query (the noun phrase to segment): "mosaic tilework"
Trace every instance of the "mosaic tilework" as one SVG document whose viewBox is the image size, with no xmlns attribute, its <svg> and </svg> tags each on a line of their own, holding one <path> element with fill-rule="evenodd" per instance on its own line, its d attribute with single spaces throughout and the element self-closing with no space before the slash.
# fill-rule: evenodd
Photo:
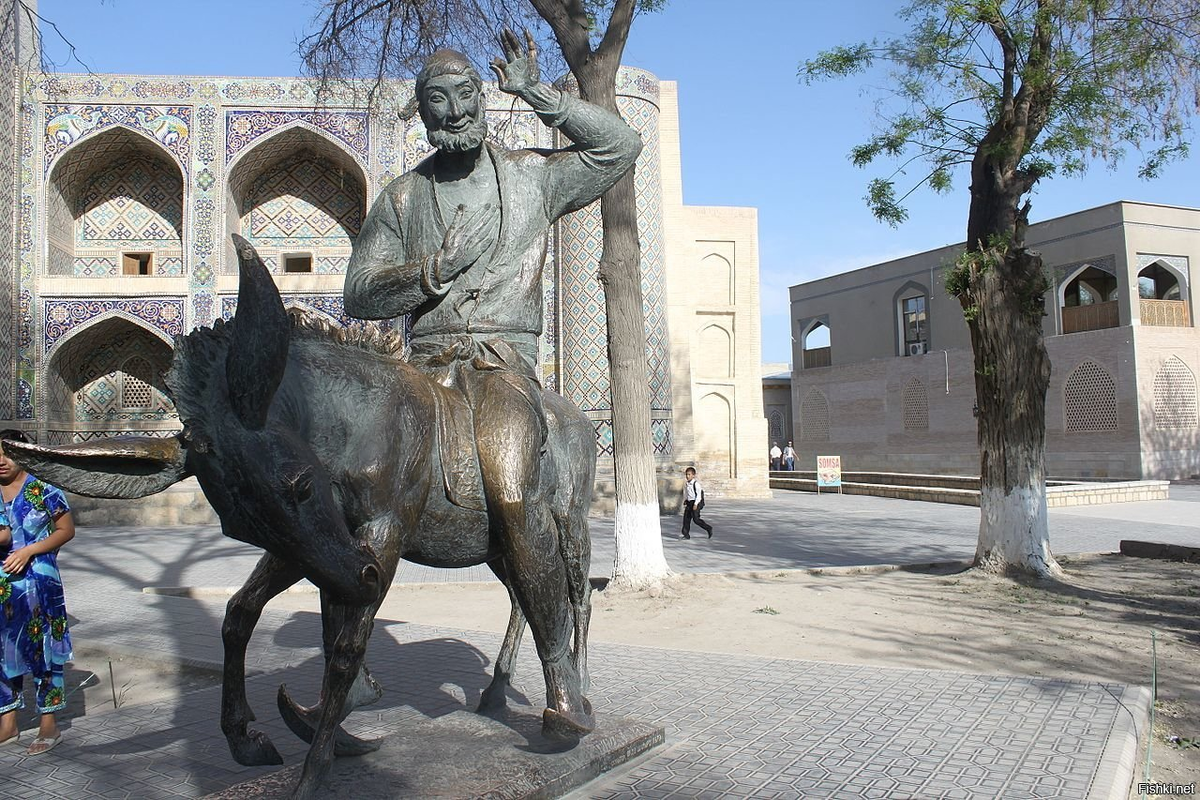
<svg viewBox="0 0 1200 800">
<path fill-rule="evenodd" d="M 227 164 L 239 153 L 264 135 L 290 124 L 301 122 L 330 134 L 365 161 L 369 154 L 368 116 L 365 112 L 272 111 L 260 109 L 226 111 L 227 135 L 225 149 L 225 160 Z"/>
<path fill-rule="evenodd" d="M 401 145 L 404 134 L 404 122 L 396 114 L 384 114 L 370 120 L 375 134 L 375 138 L 373 150 L 374 160 L 372 172 L 375 186 L 381 189 L 397 177 L 403 172 L 403 151 Z M 372 202 L 375 198 L 371 196 L 367 199 Z"/>
<path fill-rule="evenodd" d="M 184 229 L 190 240 L 187 251 L 190 256 L 190 269 L 188 273 L 190 295 L 188 329 L 211 324 L 215 319 L 215 241 L 216 201 L 222 164 L 217 157 L 219 147 L 217 122 L 218 112 L 213 104 L 201 104 L 196 109 L 196 139 L 192 211 L 191 224 Z"/>
<path fill-rule="evenodd" d="M 259 176 L 250 186 L 245 203 L 249 210 L 242 220 L 242 228 L 254 245 L 289 246 L 286 242 L 302 242 L 311 247 L 348 247 L 361 226 L 363 211 L 363 189 L 353 176 L 340 171 L 327 162 L 307 155 L 300 155 Z"/>
<path fill-rule="evenodd" d="M 0 26 L 0 191 L 6 199 L 0 206 L 0 252 L 3 258 L 0 268 L 0 364 L 4 372 L 0 372 L 9 387 L 14 386 L 13 355 L 15 312 L 15 297 L 13 291 L 15 258 L 17 250 L 15 222 L 10 203 L 16 192 L 19 172 L 17 131 L 19 118 L 16 97 L 17 77 L 15 67 L 17 61 L 16 26 L 9 23 Z M 13 415 L 13 395 L 11 389 L 0 391 L 0 419 L 10 419 Z"/>
<path fill-rule="evenodd" d="M 35 353 L 33 343 L 35 339 L 32 295 L 31 290 L 36 260 L 35 232 L 40 214 L 40 205 L 37 201 L 37 176 L 42 172 L 37 167 L 37 137 L 31 133 L 36 130 L 37 105 L 25 99 L 20 107 L 21 129 L 27 133 L 22 139 L 20 150 L 20 171 L 21 181 L 17 231 L 17 244 L 19 256 L 17 266 L 17 280 L 13 293 L 17 298 L 15 378 L 13 382 L 13 412 L 16 419 L 27 420 L 34 418 L 33 398 L 36 386 Z"/>
<path fill-rule="evenodd" d="M 285 307 L 290 308 L 298 308 L 315 311 L 344 327 L 362 323 L 362 321 L 350 317 L 345 313 L 342 294 L 326 295 L 304 295 L 286 294 L 282 296 Z M 222 295 L 221 300 L 221 316 L 226 320 L 232 319 L 236 311 L 238 298 L 234 295 Z"/>
<path fill-rule="evenodd" d="M 672 419 L 651 419 L 651 436 L 654 454 L 658 456 L 667 456 L 673 453 L 672 430 Z"/>
<path fill-rule="evenodd" d="M 133 250 L 153 250 L 157 256 L 152 262 L 154 274 L 181 274 L 182 183 L 179 171 L 169 164 L 142 156 L 133 156 L 105 167 L 88 180 L 76 200 L 75 245 L 73 272 L 76 276 L 120 275 L 116 251 Z M 108 251 L 103 256 L 89 251 Z"/>
<path fill-rule="evenodd" d="M 83 422 L 131 423 L 154 421 L 167 421 L 178 417 L 169 400 L 161 391 L 130 373 L 118 370 L 98 378 L 76 393 L 75 420 Z"/>
<path fill-rule="evenodd" d="M 598 455 L 611 457 L 614 455 L 613 442 L 613 429 L 611 420 L 605 420 L 593 421 L 596 437 Z"/>
<path fill-rule="evenodd" d="M 429 150 L 419 118 L 405 121 L 390 113 L 371 120 L 348 96 L 326 98 L 329 111 L 315 112 L 312 85 L 302 80 L 94 75 L 47 75 L 33 81 L 26 110 L 29 135 L 22 138 L 22 201 L 17 336 L 21 374 L 14 376 L 12 402 L 21 398 L 23 418 L 39 417 L 44 411 L 38 383 L 43 354 L 63 335 L 62 325 L 46 315 L 92 314 L 62 298 L 39 298 L 36 272 L 94 277 L 114 274 L 120 265 L 109 252 L 75 245 L 76 229 L 70 207 L 57 210 L 62 218 L 47 231 L 44 214 L 57 212 L 46 196 L 48 187 L 96 178 L 116 158 L 127 158 L 131 148 L 152 158 L 147 146 L 178 162 L 182 193 L 189 200 L 173 229 L 183 237 L 171 252 L 156 247 L 156 272 L 187 277 L 187 298 L 171 301 L 170 314 L 182 303 L 183 313 L 177 324 L 185 331 L 231 312 L 232 308 L 216 291 L 217 273 L 231 271 L 228 230 L 254 214 L 250 208 L 227 209 L 230 198 L 240 203 L 260 174 L 307 147 L 347 172 L 366 194 L 417 163 Z M 541 124 L 527 108 L 489 83 L 483 90 L 492 137 L 506 146 L 554 147 L 554 132 Z M 552 241 L 544 273 L 545 332 L 540 347 L 543 382 L 552 389 L 561 386 L 564 306 L 561 293 L 559 249 Z M 132 296 L 104 307 L 164 329 L 160 306 Z M 622 75 L 621 92 L 651 106 L 658 96 L 654 77 L 635 71 Z M 248 232 L 258 225 L 257 233 L 293 233 L 284 208 L 266 209 L 259 205 L 262 219 L 246 219 Z M 343 246 L 314 253 L 314 272 L 330 274 L 344 272 L 348 250 Z M 669 385 L 655 388 L 669 398 L 665 412 L 654 403 L 654 440 L 658 451 L 670 448 Z M 288 298 L 346 322 L 339 297 Z M 88 233 L 116 231 L 118 215 L 88 221 Z M 280 250 L 301 249 L 302 236 L 279 237 Z M 142 215 L 140 231 L 126 219 L 123 232 L 144 233 L 150 219 Z M 411 91 L 411 82 L 400 82 L 393 93 L 402 98 Z M 312 232 L 326 232 L 307 215 L 299 215 Z M 655 126 L 651 107 L 636 124 Z M 43 263 L 43 238 L 49 238 L 50 263 Z M 346 230 L 356 227 L 337 212 L 332 215 Z M 661 243 L 650 241 L 646 251 L 652 256 Z M 641 181 L 638 192 L 658 192 Z M 139 242 L 131 237 L 112 241 Z"/>
<path fill-rule="evenodd" d="M 170 339 L 183 333 L 184 302 L 180 298 L 138 298 L 133 299 L 48 299 L 44 305 L 44 331 L 43 352 L 49 352 L 58 340 L 74 329 L 105 314 L 116 312 L 144 321 L 160 331 Z"/>
<path fill-rule="evenodd" d="M 186 106 L 158 106 L 92 105 L 47 103 L 44 108 L 45 119 L 43 157 L 44 171 L 47 175 L 55 158 L 84 136 L 115 126 L 122 126 L 146 133 L 155 139 L 174 155 L 181 168 L 186 170 L 190 163 L 190 132 L 192 109 Z"/>
<path fill-rule="evenodd" d="M 1184 277 L 1184 282 L 1190 281 L 1189 259 L 1185 256 L 1155 255 L 1157 254 L 1137 253 L 1137 267 L 1139 272 L 1146 267 L 1157 262 L 1163 262 L 1171 267 Z"/>
<path fill-rule="evenodd" d="M 170 168 L 144 157 L 134 157 L 106 168 L 92 178 L 78 199 L 77 211 L 79 218 L 76 242 L 79 247 L 95 246 L 98 241 L 129 243 L 133 240 L 158 245 L 164 240 L 179 244 L 182 224 L 182 182 L 177 172 L 173 174 Z"/>
<path fill-rule="evenodd" d="M 1116 260 L 1114 255 L 1107 255 L 1101 257 L 1054 266 L 1052 270 L 1059 288 L 1071 278 L 1075 272 L 1089 266 L 1112 275 L 1116 275 Z"/>
<path fill-rule="evenodd" d="M 604 294 L 595 275 L 602 249 L 602 227 L 598 203 L 566 217 L 560 225 L 561 256 L 562 332 L 563 393 L 584 410 L 595 412 L 610 409 Z M 657 83 L 652 94 L 617 98 L 623 116 L 643 138 L 644 147 L 635 169 L 635 185 L 639 215 L 639 237 L 642 249 L 642 273 L 643 311 L 646 323 L 648 381 L 653 425 L 665 433 L 656 433 L 655 450 L 657 455 L 669 455 L 671 416 L 670 355 L 666 323 L 664 237 L 661 198 L 658 130 Z M 650 80 L 637 71 L 623 71 L 625 86 L 637 89 Z M 598 438 L 598 451 L 604 455 L 606 447 Z"/>
<path fill-rule="evenodd" d="M 45 443 L 50 446 L 78 443 L 124 435 L 128 435 L 131 431 L 127 428 L 91 429 L 78 431 L 71 429 L 57 429 L 51 428 L 46 431 Z M 137 435 L 158 438 L 171 438 L 177 435 L 178 429 L 153 429 L 137 428 Z"/>
</svg>

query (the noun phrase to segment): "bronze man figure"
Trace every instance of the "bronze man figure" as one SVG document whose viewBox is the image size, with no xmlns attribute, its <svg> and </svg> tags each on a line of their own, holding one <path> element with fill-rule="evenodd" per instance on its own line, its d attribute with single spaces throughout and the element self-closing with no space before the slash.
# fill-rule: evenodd
<svg viewBox="0 0 1200 800">
<path fill-rule="evenodd" d="M 545 499 L 554 475 L 545 474 L 546 415 L 536 371 L 538 338 L 542 332 L 542 274 L 548 230 L 557 219 L 594 201 L 631 168 L 642 147 L 638 135 L 617 116 L 540 82 L 533 39 L 527 33 L 525 53 L 515 35 L 506 30 L 501 37 L 506 59 L 492 62 L 501 90 L 524 100 L 545 124 L 558 129 L 575 146 L 553 151 L 501 149 L 487 142 L 481 79 L 463 54 L 443 49 L 432 55 L 415 82 L 420 113 L 435 153 L 385 188 L 373 206 L 356 241 L 345 284 L 345 309 L 352 316 L 376 320 L 412 313 L 411 363 L 447 385 L 461 388 L 470 408 L 490 532 L 504 553 L 504 567 L 532 629 L 546 675 L 549 708 L 561 716 L 556 723 L 582 732 L 591 727 L 591 714 L 568 653 L 574 624 L 566 604 L 567 575 L 556 544 L 558 533 Z M 463 471 L 449 457 L 444 464 L 446 486 L 453 487 Z M 467 508 L 472 503 L 468 489 L 459 489 L 450 499 Z"/>
</svg>

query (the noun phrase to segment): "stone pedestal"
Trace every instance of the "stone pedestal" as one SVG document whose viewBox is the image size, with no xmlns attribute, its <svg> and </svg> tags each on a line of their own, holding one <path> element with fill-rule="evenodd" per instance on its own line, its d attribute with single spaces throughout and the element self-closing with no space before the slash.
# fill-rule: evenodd
<svg viewBox="0 0 1200 800">
<path fill-rule="evenodd" d="M 380 750 L 362 757 L 336 759 L 323 786 L 323 797 L 351 800 L 377 800 L 418 797 L 515 799 L 522 798 L 557 798 L 664 742 L 664 728 L 618 717 L 598 717 L 597 730 L 574 745 L 554 743 L 541 735 L 541 717 L 525 709 L 495 720 L 462 710 L 439 718 L 420 721 L 386 738 Z M 210 800 L 245 800 L 249 798 L 289 798 L 302 770 L 298 764 L 208 796 Z"/>
</svg>

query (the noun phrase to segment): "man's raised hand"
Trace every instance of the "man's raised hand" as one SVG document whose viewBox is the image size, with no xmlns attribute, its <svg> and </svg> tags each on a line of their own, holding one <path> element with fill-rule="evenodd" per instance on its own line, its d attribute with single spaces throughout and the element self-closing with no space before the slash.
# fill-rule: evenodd
<svg viewBox="0 0 1200 800">
<path fill-rule="evenodd" d="M 506 28 L 500 32 L 498 38 L 506 59 L 495 58 L 490 64 L 497 77 L 498 87 L 506 93 L 520 96 L 540 82 L 540 72 L 537 61 L 537 47 L 530 32 L 525 29 L 525 51 L 523 52 L 520 40 L 514 32 Z"/>
</svg>

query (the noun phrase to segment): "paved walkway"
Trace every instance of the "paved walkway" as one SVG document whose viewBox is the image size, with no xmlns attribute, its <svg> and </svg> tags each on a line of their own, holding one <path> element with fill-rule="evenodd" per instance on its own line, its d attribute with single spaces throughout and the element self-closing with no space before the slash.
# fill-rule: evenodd
<svg viewBox="0 0 1200 800">
<path fill-rule="evenodd" d="M 1117 764 L 1132 759 L 1133 725 L 1144 720 L 1146 694 L 1120 685 L 855 666 L 598 644 L 592 646 L 593 703 L 667 726 L 668 746 L 634 768 L 582 792 L 586 797 L 1109 797 Z M 222 538 L 215 527 L 147 529 L 85 528 L 64 554 L 63 567 L 76 642 L 116 652 L 219 668 L 221 603 L 142 593 L 143 587 L 221 587 L 238 585 L 257 559 L 253 548 Z M 668 560 L 676 571 L 711 572 L 938 561 L 971 557 L 978 523 L 978 509 L 877 498 L 778 492 L 769 502 L 712 502 L 705 515 L 717 526 L 715 539 L 676 540 L 679 517 L 662 520 Z M 218 693 L 208 688 L 167 704 L 133 706 L 72 720 L 63 745 L 49 758 L 27 759 L 22 748 L 0 748 L 6 797 L 196 797 L 263 773 L 234 764 L 217 727 Z M 388 691 L 381 703 L 352 715 L 349 725 L 365 736 L 403 730 L 405 718 L 432 717 L 473 704 L 486 684 L 499 637 L 486 633 L 389 622 L 374 633 L 368 662 Z M 315 699 L 321 671 L 318 615 L 267 610 L 251 643 L 249 695 L 260 721 L 289 763 L 300 761 L 305 746 L 283 728 L 274 707 L 274 690 L 285 681 L 303 703 Z M 1193 515 L 1200 487 L 1172 487 L 1172 501 L 1051 511 L 1052 542 L 1057 552 L 1113 551 L 1124 537 L 1200 546 L 1200 530 Z M 514 698 L 538 704 L 543 689 L 531 646 L 525 648 Z M 398 581 L 491 579 L 484 569 L 438 571 L 406 566 Z M 612 556 L 611 523 L 595 520 L 593 575 L 606 575 Z"/>
</svg>

